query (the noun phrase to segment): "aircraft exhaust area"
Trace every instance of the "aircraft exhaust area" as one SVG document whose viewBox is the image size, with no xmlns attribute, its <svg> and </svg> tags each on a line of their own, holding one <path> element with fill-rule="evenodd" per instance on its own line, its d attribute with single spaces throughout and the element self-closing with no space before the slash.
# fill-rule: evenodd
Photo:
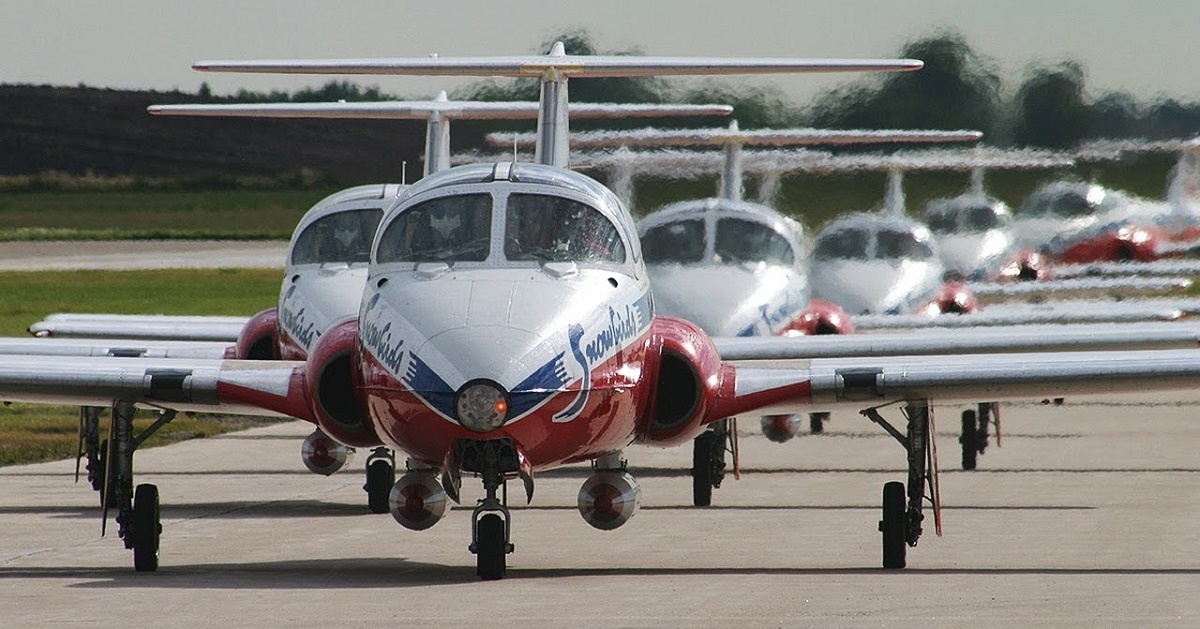
<svg viewBox="0 0 1200 629">
<path fill-rule="evenodd" d="M 854 412 L 835 413 L 823 436 L 804 433 L 784 445 L 768 442 L 750 421 L 741 426 L 742 478 L 727 477 L 708 508 L 690 507 L 690 448 L 629 448 L 630 469 L 643 484 L 642 511 L 617 532 L 596 531 L 581 521 L 575 507 L 579 478 L 570 469 L 541 476 L 531 506 L 513 505 L 515 553 L 505 580 L 480 583 L 463 537 L 480 487 L 464 482 L 463 502 L 428 532 L 405 531 L 388 514 L 370 515 L 363 499 L 362 456 L 330 478 L 308 474 L 296 455 L 310 425 L 292 422 L 142 451 L 137 458 L 139 477 L 163 487 L 161 569 L 154 573 L 133 573 L 126 550 L 110 536 L 101 540 L 96 492 L 72 481 L 73 460 L 0 469 L 0 605 L 6 626 L 290 626 L 317 618 L 336 618 L 339 626 L 373 626 L 386 621 L 423 626 L 461 626 L 487 619 L 489 626 L 974 626 L 1195 626 L 1200 617 L 1195 585 L 1200 569 L 1200 536 L 1194 524 L 1198 513 L 1197 396 L 1189 394 L 1175 405 L 1160 398 L 1108 398 L 1115 406 L 1094 402 L 1004 407 L 1004 448 L 989 447 L 976 472 L 961 472 L 956 465 L 958 407 L 936 408 L 945 536 L 925 535 L 903 572 L 879 569 L 879 486 L 903 476 L 898 444 Z"/>
</svg>

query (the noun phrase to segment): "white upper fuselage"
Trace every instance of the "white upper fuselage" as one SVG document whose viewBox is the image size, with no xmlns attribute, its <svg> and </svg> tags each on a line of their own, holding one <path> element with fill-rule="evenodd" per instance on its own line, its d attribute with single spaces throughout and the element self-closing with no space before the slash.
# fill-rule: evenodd
<svg viewBox="0 0 1200 629">
<path fill-rule="evenodd" d="M 406 191 L 387 215 L 378 232 L 359 317 L 359 334 L 364 352 L 364 375 L 370 405 L 390 409 L 390 418 L 432 411 L 445 420 L 444 429 L 457 430 L 455 405 L 469 384 L 483 382 L 500 387 L 509 401 L 504 430 L 518 430 L 529 416 L 541 414 L 534 422 L 569 423 L 593 400 L 612 395 L 627 398 L 640 374 L 633 367 L 597 383 L 602 371 L 621 364 L 619 357 L 644 337 L 653 317 L 648 280 L 628 213 L 612 194 L 589 177 L 532 163 L 462 166 L 426 178 Z M 385 440 L 419 458 L 425 455 L 425 436 L 377 415 L 376 428 Z M 517 440 L 532 451 L 539 445 L 523 434 Z M 630 405 L 615 401 L 612 413 Z M 631 441 L 632 433 L 614 438 Z M 595 447 L 613 447 L 609 441 Z"/>
<path fill-rule="evenodd" d="M 371 243 L 384 211 L 405 187 L 398 184 L 371 184 L 343 190 L 320 201 L 309 210 L 297 225 L 290 243 L 279 300 L 278 315 L 282 342 L 299 351 L 299 357 L 309 354 L 313 345 L 333 323 L 357 313 L 368 271 Z"/>
<path fill-rule="evenodd" d="M 814 296 L 837 304 L 850 314 L 908 314 L 931 298 L 943 283 L 944 268 L 935 242 L 927 228 L 905 217 L 861 213 L 843 217 L 828 224 L 816 238 L 810 276 Z"/>
<path fill-rule="evenodd" d="M 704 199 L 673 204 L 654 212 L 639 222 L 639 231 L 653 287 L 657 313 L 689 319 L 713 336 L 774 336 L 809 304 L 809 295 L 803 234 L 800 225 L 761 205 L 725 199 Z"/>
<path fill-rule="evenodd" d="M 1168 226 L 1178 222 L 1180 217 L 1170 205 L 1136 198 L 1093 184 L 1063 181 L 1045 185 L 1036 190 L 1023 202 L 1014 222 L 1018 246 L 1055 255 L 1059 254 L 1078 242 L 1129 226 L 1140 227 Z"/>
<path fill-rule="evenodd" d="M 936 238 L 946 270 L 969 280 L 991 279 L 1005 263 L 1011 260 L 1017 252 L 1011 211 L 1004 202 L 978 194 L 967 194 L 955 198 L 934 200 L 927 205 L 924 221 Z"/>
</svg>

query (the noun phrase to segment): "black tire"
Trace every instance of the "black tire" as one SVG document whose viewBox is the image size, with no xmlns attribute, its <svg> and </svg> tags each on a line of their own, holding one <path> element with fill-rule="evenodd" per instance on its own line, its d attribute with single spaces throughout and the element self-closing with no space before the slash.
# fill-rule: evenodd
<svg viewBox="0 0 1200 629">
<path fill-rule="evenodd" d="M 152 572 L 157 570 L 159 558 L 159 545 L 161 529 L 158 487 L 151 484 L 143 484 L 136 487 L 134 500 L 132 529 L 134 558 L 134 564 L 136 572 Z"/>
<path fill-rule="evenodd" d="M 714 446 L 713 441 L 717 435 L 712 430 L 707 430 L 693 439 L 693 464 L 691 472 L 693 483 L 693 504 L 697 507 L 706 507 L 711 505 L 713 488 L 713 471 L 712 454 Z"/>
<path fill-rule="evenodd" d="M 976 411 L 972 410 L 963 410 L 961 419 L 962 432 L 960 438 L 962 454 L 961 464 L 963 470 L 975 470 L 977 465 L 978 443 L 978 423 Z"/>
<path fill-rule="evenodd" d="M 477 526 L 476 553 L 477 559 L 477 575 L 483 580 L 499 580 L 506 574 L 506 549 L 505 526 L 503 519 L 496 513 L 488 513 L 481 517 Z"/>
<path fill-rule="evenodd" d="M 885 569 L 902 569 L 906 567 L 906 552 L 907 546 L 905 529 L 906 507 L 906 492 L 904 483 L 895 481 L 884 484 L 882 499 L 882 517 L 879 527 L 882 534 L 882 564 Z"/>
<path fill-rule="evenodd" d="M 380 459 L 372 462 L 367 466 L 366 475 L 366 483 L 364 487 L 368 495 L 368 505 L 371 513 L 379 514 L 388 513 L 390 509 L 389 498 L 391 490 L 395 482 L 395 473 L 394 466 L 387 460 Z"/>
<path fill-rule="evenodd" d="M 821 434 L 824 430 L 824 424 L 830 419 L 830 413 L 826 412 L 819 413 L 810 413 L 810 432 L 813 434 Z"/>
</svg>

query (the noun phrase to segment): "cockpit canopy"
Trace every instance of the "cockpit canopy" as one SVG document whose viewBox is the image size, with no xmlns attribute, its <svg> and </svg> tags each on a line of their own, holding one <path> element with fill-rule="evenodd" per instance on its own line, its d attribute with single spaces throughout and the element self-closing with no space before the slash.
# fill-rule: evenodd
<svg viewBox="0 0 1200 629">
<path fill-rule="evenodd" d="M 1079 182 L 1056 182 L 1037 189 L 1022 203 L 1019 213 L 1024 216 L 1037 217 L 1048 217 L 1068 219 L 1077 218 L 1085 218 L 1104 213 L 1116 207 L 1121 202 L 1118 195 L 1098 185 Z"/>
<path fill-rule="evenodd" d="M 979 196 L 951 198 L 930 201 L 925 214 L 925 223 L 933 233 L 940 235 L 979 233 L 991 230 L 1008 228 L 1012 222 L 1011 213 L 1003 202 L 995 199 Z"/>
<path fill-rule="evenodd" d="M 513 175 L 511 180 L 482 183 L 475 181 L 452 187 L 439 185 L 410 204 L 402 204 L 379 236 L 375 257 L 377 264 L 439 262 L 448 263 L 537 263 L 560 262 L 626 264 L 632 258 L 618 224 L 599 208 L 611 200 L 606 198 L 592 198 L 574 189 L 549 185 L 538 185 Z M 522 171 L 535 165 L 521 164 Z"/>
<path fill-rule="evenodd" d="M 929 230 L 907 220 L 885 219 L 871 216 L 858 218 L 848 221 L 837 221 L 826 228 L 817 240 L 814 251 L 815 258 L 822 260 L 848 259 L 853 260 L 896 260 L 901 259 L 923 261 L 936 257 Z"/>
<path fill-rule="evenodd" d="M 370 245 L 383 214 L 382 209 L 370 208 L 342 211 L 321 217 L 310 224 L 300 233 L 292 247 L 292 264 L 367 263 L 370 258 Z"/>
<path fill-rule="evenodd" d="M 751 211 L 727 200 L 709 200 L 698 206 L 693 202 L 665 208 L 643 221 L 640 238 L 646 262 L 650 264 L 659 263 L 691 264 L 709 262 L 730 264 L 745 263 L 764 263 L 781 266 L 793 266 L 799 256 L 798 245 L 788 234 L 790 225 L 766 210 Z"/>
</svg>

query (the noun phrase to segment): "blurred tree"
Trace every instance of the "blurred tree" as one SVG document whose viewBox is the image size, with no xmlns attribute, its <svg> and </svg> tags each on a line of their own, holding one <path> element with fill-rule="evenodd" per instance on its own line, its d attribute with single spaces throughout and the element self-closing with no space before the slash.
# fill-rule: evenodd
<svg viewBox="0 0 1200 629">
<path fill-rule="evenodd" d="M 1014 131 L 1014 141 L 1021 145 L 1063 149 L 1072 147 L 1089 135 L 1093 126 L 1093 111 L 1084 99 L 1084 70 L 1078 62 L 1065 61 L 1053 66 L 1034 68 L 1018 90 L 1015 105 L 1016 117 Z"/>
<path fill-rule="evenodd" d="M 1121 138 L 1134 137 L 1143 134 L 1143 114 L 1140 106 L 1136 100 L 1130 93 L 1122 91 L 1107 92 L 1092 104 L 1092 128 L 1089 134 L 1094 137 L 1111 138 Z"/>
<path fill-rule="evenodd" d="M 978 129 L 988 133 L 995 131 L 998 121 L 1000 80 L 994 63 L 974 51 L 960 34 L 949 31 L 941 31 L 905 45 L 899 56 L 924 60 L 924 68 L 915 72 L 895 73 L 872 79 L 838 88 L 819 97 L 813 107 L 812 124 L 821 127 L 844 128 L 883 128 Z"/>
</svg>

